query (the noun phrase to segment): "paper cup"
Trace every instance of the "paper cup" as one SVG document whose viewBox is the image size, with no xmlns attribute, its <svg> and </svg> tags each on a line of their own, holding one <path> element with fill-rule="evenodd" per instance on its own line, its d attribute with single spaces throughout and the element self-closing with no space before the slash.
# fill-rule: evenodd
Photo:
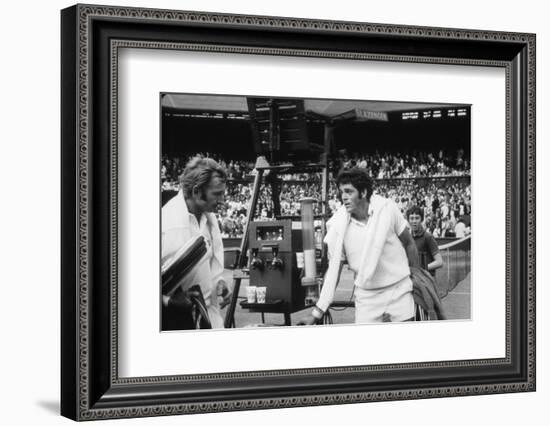
<svg viewBox="0 0 550 426">
<path fill-rule="evenodd" d="M 250 303 L 256 303 L 256 286 L 248 286 L 247 289 L 247 302 Z"/>
<path fill-rule="evenodd" d="M 256 287 L 256 295 L 257 303 L 265 303 L 266 301 L 266 287 L 264 286 L 260 287 Z"/>
</svg>

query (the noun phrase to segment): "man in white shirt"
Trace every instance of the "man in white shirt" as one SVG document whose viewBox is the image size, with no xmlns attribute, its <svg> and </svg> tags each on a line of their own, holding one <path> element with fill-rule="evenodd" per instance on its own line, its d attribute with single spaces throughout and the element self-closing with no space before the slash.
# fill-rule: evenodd
<svg viewBox="0 0 550 426">
<path fill-rule="evenodd" d="M 319 299 L 310 316 L 304 323 L 310 325 L 320 321 L 333 300 L 341 269 L 341 259 L 347 259 L 349 267 L 355 274 L 355 322 L 359 323 L 404 321 L 413 319 L 415 311 L 409 265 L 419 267 L 418 252 L 403 215 L 393 201 L 372 193 L 372 180 L 364 169 L 355 168 L 342 171 L 336 179 L 342 198 L 343 205 L 327 224 L 327 234 L 325 241 L 328 247 L 330 261 Z"/>
<path fill-rule="evenodd" d="M 203 297 L 212 328 L 223 328 L 223 321 L 220 311 L 221 306 L 218 297 L 222 298 L 221 305 L 225 306 L 230 299 L 230 293 L 222 275 L 224 270 L 223 245 L 219 225 L 214 213 L 223 204 L 225 191 L 226 172 L 217 162 L 210 158 L 194 157 L 189 162 L 180 178 L 180 191 L 162 209 L 162 225 L 161 258 L 162 263 L 193 237 L 200 235 L 204 237 L 207 247 L 206 259 L 180 282 L 170 293 L 162 295 L 162 330 L 177 330 L 195 328 L 195 323 L 190 308 L 188 293 L 190 287 L 199 286 Z"/>
<path fill-rule="evenodd" d="M 456 238 L 463 238 L 467 236 L 467 228 L 462 218 L 460 219 L 459 219 L 454 228 Z"/>
</svg>

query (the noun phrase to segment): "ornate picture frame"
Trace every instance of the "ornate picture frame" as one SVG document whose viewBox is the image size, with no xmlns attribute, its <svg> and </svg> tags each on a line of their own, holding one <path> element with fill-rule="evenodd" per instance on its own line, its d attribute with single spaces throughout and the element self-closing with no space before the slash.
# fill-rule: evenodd
<svg viewBox="0 0 550 426">
<path fill-rule="evenodd" d="M 257 409 L 531 391 L 535 391 L 535 34 L 528 34 L 346 22 L 84 5 L 76 5 L 61 12 L 62 84 L 62 267 L 61 298 L 62 340 L 61 414 L 75 420 L 85 420 Z M 320 58 L 494 67 L 506 70 L 506 259 L 506 336 L 504 357 L 450 361 L 292 369 L 146 377 L 119 377 L 117 260 L 118 256 L 118 195 L 117 94 L 121 77 L 118 73 L 118 53 L 121 48 L 176 50 Z"/>
</svg>

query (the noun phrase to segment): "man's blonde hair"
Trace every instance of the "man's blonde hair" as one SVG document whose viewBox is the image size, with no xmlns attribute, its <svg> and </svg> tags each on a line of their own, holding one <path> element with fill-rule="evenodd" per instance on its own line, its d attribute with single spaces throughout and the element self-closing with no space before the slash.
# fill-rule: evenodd
<svg viewBox="0 0 550 426">
<path fill-rule="evenodd" d="M 224 168 L 217 162 L 211 158 L 199 156 L 195 156 L 189 160 L 183 172 L 179 177 L 179 181 L 185 197 L 190 198 L 195 187 L 203 191 L 208 185 L 213 177 L 217 177 L 224 181 L 227 179 L 227 174 Z"/>
</svg>

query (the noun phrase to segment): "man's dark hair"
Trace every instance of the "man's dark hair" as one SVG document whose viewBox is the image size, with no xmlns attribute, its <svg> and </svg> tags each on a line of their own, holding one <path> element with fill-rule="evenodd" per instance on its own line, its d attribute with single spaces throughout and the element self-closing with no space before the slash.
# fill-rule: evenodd
<svg viewBox="0 0 550 426">
<path fill-rule="evenodd" d="M 345 184 L 351 184 L 358 190 L 360 194 L 364 191 L 368 192 L 367 193 L 367 200 L 369 200 L 373 192 L 373 181 L 365 169 L 356 167 L 353 168 L 341 170 L 336 179 L 336 184 L 339 186 Z"/>
<path fill-rule="evenodd" d="M 421 221 L 425 220 L 424 219 L 424 213 L 422 209 L 418 206 L 413 206 L 407 210 L 406 217 L 408 221 L 410 215 L 413 214 L 418 215 L 421 217 Z"/>
</svg>

